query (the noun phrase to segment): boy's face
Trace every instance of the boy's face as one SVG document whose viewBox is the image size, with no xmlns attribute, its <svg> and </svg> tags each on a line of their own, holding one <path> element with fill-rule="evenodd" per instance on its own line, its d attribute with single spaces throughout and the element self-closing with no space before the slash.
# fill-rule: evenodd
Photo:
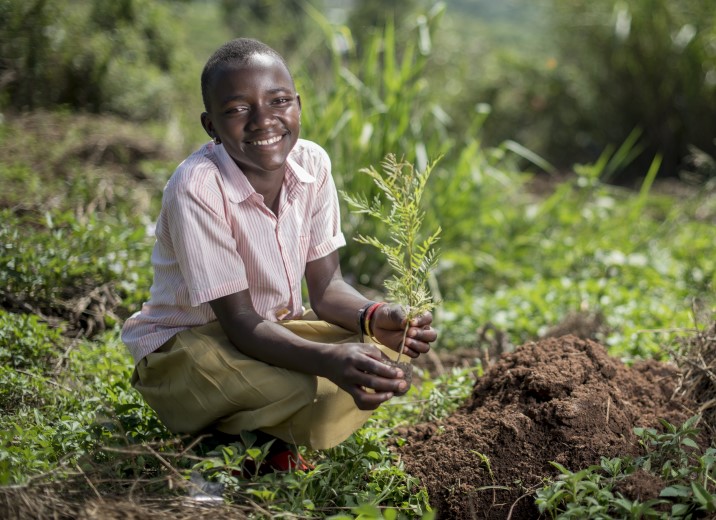
<svg viewBox="0 0 716 520">
<path fill-rule="evenodd" d="M 271 55 L 253 55 L 245 64 L 223 67 L 211 76 L 208 92 L 209 111 L 202 114 L 202 125 L 211 137 L 218 136 L 228 153 L 247 176 L 264 175 L 270 172 L 284 172 L 286 159 L 299 137 L 301 105 L 289 72 L 281 61 Z"/>
</svg>

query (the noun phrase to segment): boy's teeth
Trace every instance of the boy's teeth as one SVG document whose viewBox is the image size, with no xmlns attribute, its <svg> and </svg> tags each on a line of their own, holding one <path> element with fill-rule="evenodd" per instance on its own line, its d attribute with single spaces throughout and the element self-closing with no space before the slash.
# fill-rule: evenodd
<svg viewBox="0 0 716 520">
<path fill-rule="evenodd" d="M 279 136 L 274 137 L 269 139 L 256 141 L 252 142 L 253 145 L 269 145 L 278 142 L 283 137 Z"/>
</svg>

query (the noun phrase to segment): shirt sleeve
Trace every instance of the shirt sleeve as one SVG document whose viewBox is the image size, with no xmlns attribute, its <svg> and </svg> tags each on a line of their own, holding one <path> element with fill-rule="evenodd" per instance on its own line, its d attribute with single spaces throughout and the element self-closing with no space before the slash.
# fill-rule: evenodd
<svg viewBox="0 0 716 520">
<path fill-rule="evenodd" d="M 195 306 L 248 288 L 246 269 L 237 249 L 237 244 L 225 215 L 224 202 L 219 187 L 212 180 L 217 178 L 203 167 L 204 171 L 193 171 L 190 176 L 183 177 L 165 192 L 164 208 L 167 225 L 178 264 L 189 292 L 190 305 Z"/>
<path fill-rule="evenodd" d="M 313 209 L 311 225 L 311 235 L 308 252 L 307 261 L 312 261 L 325 256 L 346 244 L 345 237 L 341 231 L 340 210 L 337 190 L 331 174 L 331 164 L 327 153 L 321 149 L 317 166 L 316 185 L 317 192 L 316 197 L 316 202 Z"/>
</svg>

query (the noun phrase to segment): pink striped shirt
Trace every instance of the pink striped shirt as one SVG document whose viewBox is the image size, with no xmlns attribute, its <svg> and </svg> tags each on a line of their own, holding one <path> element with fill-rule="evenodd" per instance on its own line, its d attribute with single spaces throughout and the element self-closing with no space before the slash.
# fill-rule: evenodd
<svg viewBox="0 0 716 520">
<path fill-rule="evenodd" d="M 300 139 L 288 157 L 286 173 L 280 195 L 278 215 L 272 213 L 222 146 L 208 143 L 181 163 L 166 185 L 156 229 L 156 241 L 152 256 L 154 278 L 149 301 L 123 325 L 122 338 L 136 362 L 159 347 L 180 331 L 217 320 L 208 302 L 248 288 L 255 309 L 264 319 L 275 321 L 300 317 L 303 311 L 301 285 L 306 263 L 325 256 L 346 244 L 341 232 L 338 199 L 331 173 L 330 159 L 324 150 L 315 143 Z"/>
</svg>

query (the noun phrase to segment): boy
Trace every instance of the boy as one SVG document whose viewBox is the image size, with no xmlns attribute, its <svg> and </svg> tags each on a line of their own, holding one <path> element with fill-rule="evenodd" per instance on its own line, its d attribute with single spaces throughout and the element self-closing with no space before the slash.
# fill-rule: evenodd
<svg viewBox="0 0 716 520">
<path fill-rule="evenodd" d="M 389 349 L 399 349 L 405 324 L 403 309 L 367 300 L 342 280 L 337 248 L 346 244 L 340 229 L 338 200 L 327 153 L 315 143 L 299 139 L 301 101 L 283 58 L 271 48 L 253 39 L 236 39 L 219 48 L 205 65 L 201 80 L 205 111 L 201 116 L 202 125 L 212 140 L 181 163 L 165 187 L 152 261 L 155 273 L 150 300 L 124 324 L 122 337 L 137 363 L 132 383 L 169 429 L 178 433 L 220 432 L 234 436 L 246 430 L 256 433 L 261 441 L 276 438 L 268 463 L 276 470 L 306 467 L 294 448 L 296 444 L 324 450 L 341 442 L 366 421 L 373 409 L 407 388 L 403 372 L 382 362 Z M 412 320 L 404 350 L 412 359 L 428 351 L 436 336 L 430 313 Z M 301 280 L 305 276 L 313 315 L 304 313 L 301 297 Z M 381 345 L 362 342 L 365 331 Z"/>
</svg>

